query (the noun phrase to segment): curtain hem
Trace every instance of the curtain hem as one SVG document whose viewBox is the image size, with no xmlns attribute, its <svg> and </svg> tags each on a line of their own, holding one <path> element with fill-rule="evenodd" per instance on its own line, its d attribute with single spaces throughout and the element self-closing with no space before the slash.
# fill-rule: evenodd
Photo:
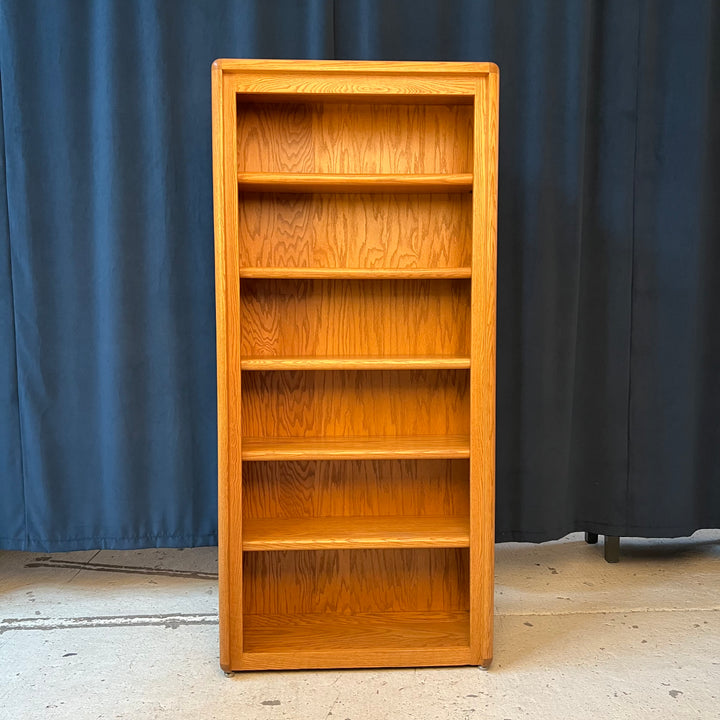
<svg viewBox="0 0 720 720">
<path fill-rule="evenodd" d="M 496 543 L 515 542 L 542 543 L 561 539 L 572 533 L 583 532 L 590 532 L 600 535 L 606 535 L 630 538 L 665 539 L 683 537 L 689 537 L 701 530 L 714 530 L 720 527 L 712 524 L 686 525 L 651 528 L 644 526 L 630 526 L 604 525 L 600 523 L 587 523 L 569 528 L 565 528 L 557 532 L 537 531 L 506 531 L 498 532 L 496 536 Z"/>
<path fill-rule="evenodd" d="M 216 533 L 198 535 L 155 535 L 121 538 L 88 538 L 57 540 L 51 540 L 32 538 L 0 538 L 0 550 L 48 553 L 95 550 L 130 550 L 156 548 L 183 548 L 209 546 L 216 546 L 218 542 Z"/>
</svg>

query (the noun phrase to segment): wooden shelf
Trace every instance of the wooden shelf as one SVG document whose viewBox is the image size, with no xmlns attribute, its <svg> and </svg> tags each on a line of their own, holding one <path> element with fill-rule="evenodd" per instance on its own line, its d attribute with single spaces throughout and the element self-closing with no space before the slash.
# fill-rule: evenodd
<svg viewBox="0 0 720 720">
<path fill-rule="evenodd" d="M 442 369 L 470 369 L 470 357 L 460 356 L 439 356 L 387 356 L 331 356 L 265 357 L 256 356 L 252 357 L 246 357 L 241 360 L 241 369 L 245 371 L 300 370 L 357 370 Z"/>
<path fill-rule="evenodd" d="M 453 459 L 470 457 L 470 444 L 468 436 L 414 436 L 412 437 L 374 437 L 360 438 L 356 437 L 310 438 L 243 438 L 241 445 L 241 457 L 243 461 L 265 461 L 331 459 L 387 459 L 402 458 L 406 459 L 441 458 Z"/>
<path fill-rule="evenodd" d="M 407 516 L 377 517 L 373 516 L 351 517 L 336 516 L 315 518 L 279 518 L 247 519 L 243 521 L 243 551 L 393 548 L 453 548 L 469 546 L 469 519 L 465 517 L 441 517 Z"/>
<path fill-rule="evenodd" d="M 314 651 L 329 651 L 337 662 L 337 651 L 421 649 L 425 651 L 433 648 L 469 654 L 469 613 L 463 611 L 449 612 L 414 612 L 365 613 L 348 615 L 323 613 L 284 615 L 244 615 L 243 652 L 310 654 Z M 289 661 L 297 662 L 297 657 L 288 657 Z"/>
<path fill-rule="evenodd" d="M 246 192 L 260 192 L 315 193 L 322 192 L 339 193 L 434 193 L 467 192 L 472 191 L 473 177 L 472 173 L 427 174 L 392 174 L 388 173 L 376 174 L 289 173 L 256 172 L 244 173 L 240 172 L 237 177 L 239 189 Z"/>
<path fill-rule="evenodd" d="M 384 268 L 380 269 L 354 268 L 266 267 L 247 267 L 239 269 L 239 278 L 271 279 L 369 279 L 373 280 L 384 279 L 454 279 L 471 278 L 471 267 L 442 268 L 412 268 L 402 269 Z"/>
</svg>

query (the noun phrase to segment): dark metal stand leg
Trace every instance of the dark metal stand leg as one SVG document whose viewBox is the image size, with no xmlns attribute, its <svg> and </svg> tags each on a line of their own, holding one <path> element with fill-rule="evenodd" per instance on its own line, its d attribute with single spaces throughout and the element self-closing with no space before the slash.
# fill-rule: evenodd
<svg viewBox="0 0 720 720">
<path fill-rule="evenodd" d="M 611 536 L 605 535 L 604 542 L 604 556 L 607 563 L 615 563 L 619 562 L 620 542 L 620 536 Z"/>
<path fill-rule="evenodd" d="M 594 533 L 589 532 L 585 532 L 585 542 L 588 544 L 596 544 L 598 541 L 598 535 Z"/>
</svg>

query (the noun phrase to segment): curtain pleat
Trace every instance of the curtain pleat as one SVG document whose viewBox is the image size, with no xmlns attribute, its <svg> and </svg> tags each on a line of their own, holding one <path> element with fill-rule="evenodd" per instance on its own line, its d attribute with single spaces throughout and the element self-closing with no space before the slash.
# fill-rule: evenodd
<svg viewBox="0 0 720 720">
<path fill-rule="evenodd" d="M 631 435 L 628 485 L 628 534 L 634 534 L 681 535 L 700 527 L 720 526 L 720 284 L 720 28 L 720 7 L 716 1 L 680 3 L 665 1 L 642 3 L 640 46 L 636 180 L 634 274 L 630 421 Z"/>
<path fill-rule="evenodd" d="M 15 310 L 10 253 L 6 175 L 4 117 L 2 97 L 2 74 L 0 74 L 0 548 L 22 544 L 26 531 L 25 500 L 25 489 L 22 460 L 22 440 L 20 432 L 15 327 Z"/>
</svg>

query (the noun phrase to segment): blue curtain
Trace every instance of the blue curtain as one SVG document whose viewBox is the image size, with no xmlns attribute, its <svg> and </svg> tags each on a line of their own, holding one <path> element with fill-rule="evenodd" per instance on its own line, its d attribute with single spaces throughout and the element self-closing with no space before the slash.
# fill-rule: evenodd
<svg viewBox="0 0 720 720">
<path fill-rule="evenodd" d="M 498 539 L 544 540 L 578 530 L 624 535 L 672 535 L 720 525 L 720 343 L 717 317 L 720 304 L 720 42 L 720 11 L 712 0 L 613 0 L 590 2 L 539 0 L 234 0 L 0 0 L 0 372 L 0 548 L 42 551 L 201 545 L 216 543 L 216 405 L 209 65 L 218 57 L 456 60 L 494 60 L 501 68 L 498 336 Z"/>
<path fill-rule="evenodd" d="M 0 265 L 0 547 L 49 551 L 100 547 L 189 546 L 216 543 L 216 427 L 210 68 L 215 57 L 240 55 L 321 56 L 333 52 L 327 3 L 68 1 L 2 2 L 0 49 L 4 159 Z"/>
</svg>

